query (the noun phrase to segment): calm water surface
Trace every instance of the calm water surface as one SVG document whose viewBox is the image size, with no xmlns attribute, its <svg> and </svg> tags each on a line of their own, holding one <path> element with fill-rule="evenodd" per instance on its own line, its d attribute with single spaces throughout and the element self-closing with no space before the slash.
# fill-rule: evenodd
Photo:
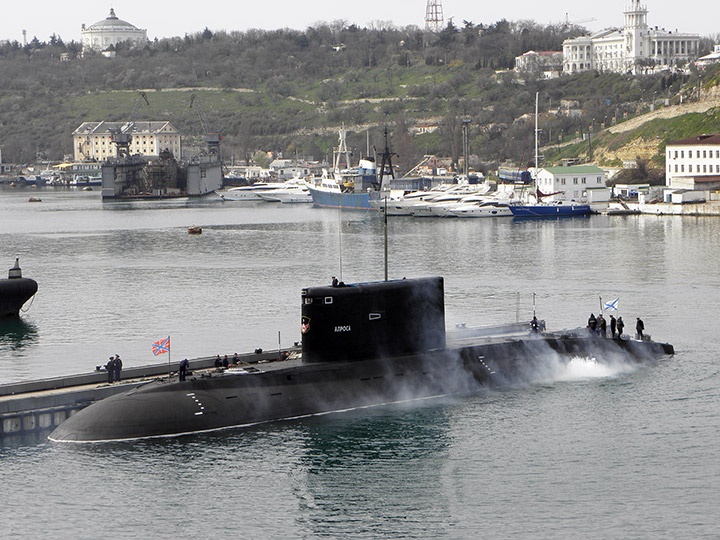
<svg viewBox="0 0 720 540">
<path fill-rule="evenodd" d="M 6 538 L 548 538 L 718 538 L 717 495 L 720 491 L 720 406 L 717 317 L 720 280 L 720 219 L 645 216 L 592 218 L 557 221 L 391 219 L 390 277 L 445 276 L 447 326 L 492 324 L 530 317 L 534 291 L 539 315 L 552 330 L 583 325 L 590 312 L 598 313 L 599 299 L 620 298 L 620 313 L 628 324 L 641 315 L 650 335 L 675 344 L 676 356 L 636 370 L 622 365 L 602 369 L 583 358 L 535 383 L 462 398 L 316 418 L 180 439 L 82 447 L 51 444 L 37 437 L 0 442 L 2 478 L 0 529 Z M 128 366 L 152 363 L 151 342 L 171 334 L 173 359 L 273 348 L 299 340 L 300 288 L 327 283 L 334 274 L 349 282 L 383 278 L 382 220 L 371 214 L 347 214 L 301 206 L 203 201 L 181 202 L 101 203 L 98 192 L 40 191 L 42 203 L 28 204 L 29 191 L 0 190 L 0 254 L 7 269 L 19 255 L 25 276 L 38 280 L 39 292 L 19 323 L 0 325 L 0 383 L 87 371 L 117 352 Z M 202 236 L 187 235 L 190 225 L 203 226 Z"/>
</svg>

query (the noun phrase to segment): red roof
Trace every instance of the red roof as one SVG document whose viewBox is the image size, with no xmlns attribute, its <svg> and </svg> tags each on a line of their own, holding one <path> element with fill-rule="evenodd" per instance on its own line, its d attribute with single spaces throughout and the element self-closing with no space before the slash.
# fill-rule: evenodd
<svg viewBox="0 0 720 540">
<path fill-rule="evenodd" d="M 668 143 L 666 146 L 672 146 L 681 145 L 685 146 L 690 145 L 720 145 L 720 134 L 716 134 L 712 135 L 701 135 Z"/>
<path fill-rule="evenodd" d="M 720 182 L 720 177 L 719 175 L 716 175 L 712 176 L 694 176 L 693 178 L 695 183 L 707 183 Z"/>
</svg>

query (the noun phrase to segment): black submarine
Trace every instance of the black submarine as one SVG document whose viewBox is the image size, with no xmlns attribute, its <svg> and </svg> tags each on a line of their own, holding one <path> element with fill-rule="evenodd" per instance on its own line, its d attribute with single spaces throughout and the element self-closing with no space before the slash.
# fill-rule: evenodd
<svg viewBox="0 0 720 540">
<path fill-rule="evenodd" d="M 0 279 L 0 317 L 9 317 L 18 316 L 21 308 L 38 290 L 38 285 L 35 280 L 28 278 L 23 278 L 18 258 L 16 258 L 15 264 L 9 271 L 8 279 Z"/>
<path fill-rule="evenodd" d="M 674 353 L 672 345 L 651 341 L 604 339 L 582 331 L 559 334 L 526 332 L 522 337 L 472 337 L 449 339 L 445 329 L 444 280 L 439 277 L 304 288 L 301 294 L 302 356 L 295 358 L 210 373 L 195 373 L 184 381 L 169 378 L 153 381 L 95 403 L 67 419 L 50 434 L 49 440 L 60 442 L 100 442 L 183 435 L 400 402 L 476 392 L 481 387 L 523 380 L 550 360 L 568 362 L 573 356 L 591 356 L 639 363 Z"/>
</svg>

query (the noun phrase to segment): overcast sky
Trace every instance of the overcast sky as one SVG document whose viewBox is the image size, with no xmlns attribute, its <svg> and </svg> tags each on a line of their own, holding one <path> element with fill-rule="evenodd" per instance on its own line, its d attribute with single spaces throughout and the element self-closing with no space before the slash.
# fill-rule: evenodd
<svg viewBox="0 0 720 540">
<path fill-rule="evenodd" d="M 389 21 L 398 26 L 415 25 L 423 27 L 427 0 L 358 0 L 347 2 L 332 0 L 284 0 L 280 1 L 218 0 L 207 2 L 165 2 L 142 0 L 119 0 L 105 3 L 94 0 L 42 0 L 18 1 L 2 0 L 0 11 L 0 40 L 22 40 L 22 30 L 26 28 L 29 41 L 34 35 L 45 42 L 54 33 L 66 41 L 80 40 L 81 24 L 89 25 L 105 18 L 113 6 L 119 18 L 147 31 L 150 39 L 185 35 L 201 31 L 206 27 L 215 30 L 279 29 L 285 27 L 303 29 L 317 22 L 341 20 L 364 26 L 374 21 Z M 452 17 L 457 26 L 466 20 L 478 23 L 490 24 L 504 18 L 510 20 L 532 19 L 542 24 L 557 23 L 565 20 L 567 14 L 570 21 L 586 21 L 581 24 L 593 31 L 613 26 L 620 27 L 624 24 L 623 12 L 631 0 L 608 0 L 601 2 L 583 2 L 564 0 L 515 0 L 500 2 L 473 0 L 442 0 L 445 19 Z M 720 5 L 713 0 L 690 0 L 680 3 L 668 0 L 643 0 L 649 9 L 648 24 L 682 32 L 716 36 L 720 32 Z"/>
</svg>

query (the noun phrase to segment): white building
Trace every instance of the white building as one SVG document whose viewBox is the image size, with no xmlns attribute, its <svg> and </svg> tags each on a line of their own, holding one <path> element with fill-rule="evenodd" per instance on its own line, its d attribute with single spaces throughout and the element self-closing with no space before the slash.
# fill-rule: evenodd
<svg viewBox="0 0 720 540">
<path fill-rule="evenodd" d="M 303 160 L 287 159 L 279 158 L 270 163 L 269 167 L 274 173 L 278 179 L 283 180 L 294 178 L 299 178 L 321 173 L 323 167 L 328 165 L 315 162 L 310 162 Z"/>
<path fill-rule="evenodd" d="M 549 79 L 560 75 L 563 70 L 563 53 L 559 51 L 542 51 L 538 52 L 531 50 L 515 58 L 515 71 L 519 73 L 528 73 L 538 77 Z"/>
<path fill-rule="evenodd" d="M 720 45 L 716 44 L 712 53 L 699 58 L 696 63 L 696 65 L 702 68 L 708 65 L 720 62 Z"/>
<path fill-rule="evenodd" d="M 138 28 L 127 22 L 119 19 L 115 14 L 114 9 L 111 8 L 109 16 L 105 19 L 97 22 L 87 27 L 83 23 L 81 34 L 81 41 L 83 48 L 83 54 L 89 50 L 102 51 L 107 51 L 112 45 L 113 49 L 118 43 L 129 42 L 135 45 L 144 45 L 147 41 L 147 30 Z"/>
<path fill-rule="evenodd" d="M 74 161 L 104 161 L 112 157 L 117 157 L 117 151 L 116 146 L 113 142 L 113 133 L 129 134 L 132 136 L 129 149 L 131 155 L 159 156 L 160 152 L 167 149 L 177 158 L 181 158 L 181 140 L 179 132 L 168 122 L 84 122 L 73 133 Z"/>
<path fill-rule="evenodd" d="M 705 190 L 720 188 L 720 134 L 702 135 L 672 142 L 666 145 L 666 186 L 676 189 Z"/>
<path fill-rule="evenodd" d="M 577 165 L 579 166 L 549 167 L 539 169 L 536 176 L 536 186 L 539 191 L 550 196 L 543 197 L 544 201 L 588 202 L 597 205 L 606 205 L 610 197 L 610 190 L 606 185 L 606 174 L 604 170 L 596 166 L 590 165 Z"/>
<path fill-rule="evenodd" d="M 640 4 L 640 0 L 632 0 L 632 4 L 625 12 L 625 25 L 623 29 L 607 29 L 593 35 L 565 40 L 563 44 L 563 72 L 570 74 L 590 70 L 639 73 L 647 69 L 684 64 L 698 57 L 700 35 L 674 33 L 658 27 L 649 27 L 647 23 L 647 7 Z"/>
</svg>

